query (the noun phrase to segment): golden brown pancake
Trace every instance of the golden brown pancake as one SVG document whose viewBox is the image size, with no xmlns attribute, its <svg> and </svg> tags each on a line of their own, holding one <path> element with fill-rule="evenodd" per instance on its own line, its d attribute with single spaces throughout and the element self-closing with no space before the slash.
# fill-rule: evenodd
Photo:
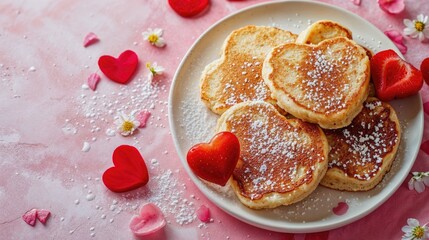
<svg viewBox="0 0 429 240">
<path fill-rule="evenodd" d="M 341 129 L 329 130 L 324 130 L 331 148 L 329 155 L 329 167 L 327 173 L 320 183 L 324 186 L 334 189 L 352 191 L 364 191 L 372 189 L 381 181 L 383 177 L 390 169 L 400 143 L 401 131 L 400 124 L 395 111 L 390 105 L 375 98 L 369 98 L 364 104 L 363 109 L 349 126 Z"/>
<path fill-rule="evenodd" d="M 269 102 L 275 105 L 275 100 L 271 98 L 271 93 L 262 78 L 261 71 L 263 62 L 267 53 L 274 47 L 280 44 L 295 41 L 296 35 L 290 32 L 273 27 L 259 26 L 246 26 L 232 32 L 225 41 L 222 50 L 222 57 L 218 59 L 206 66 L 202 74 L 200 88 L 201 98 L 208 108 L 217 114 L 221 114 L 230 107 L 238 103 L 247 101 L 260 100 Z"/>
<path fill-rule="evenodd" d="M 325 173 L 327 166 L 328 143 L 323 132 L 317 125 L 304 122 L 298 119 L 288 119 L 279 113 L 271 104 L 260 101 L 240 103 L 232 107 L 223 114 L 218 121 L 217 131 L 232 131 L 238 138 L 241 146 L 241 155 L 230 182 L 235 193 L 243 204 L 253 209 L 272 208 L 282 205 L 288 205 L 300 201 L 311 193 L 318 185 Z"/>
</svg>

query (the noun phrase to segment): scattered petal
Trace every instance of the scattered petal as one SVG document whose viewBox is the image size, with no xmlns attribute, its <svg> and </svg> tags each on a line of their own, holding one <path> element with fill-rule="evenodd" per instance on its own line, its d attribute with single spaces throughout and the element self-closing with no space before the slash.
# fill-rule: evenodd
<svg viewBox="0 0 429 240">
<path fill-rule="evenodd" d="M 397 14 L 401 12 L 405 9 L 405 5 L 404 0 L 378 0 L 378 3 L 380 7 L 382 10 L 392 14 Z"/>
<path fill-rule="evenodd" d="M 408 183 L 408 189 L 410 190 L 414 190 L 414 180 L 415 182 L 414 178 L 411 178 Z"/>
<path fill-rule="evenodd" d="M 83 46 L 86 47 L 87 47 L 99 41 L 99 39 L 97 35 L 91 32 L 87 34 L 84 39 Z"/>
<path fill-rule="evenodd" d="M 147 121 L 151 115 L 150 111 L 144 110 L 143 111 L 137 114 L 136 119 L 136 120 L 140 122 L 139 128 L 144 128 L 146 125 Z"/>
<path fill-rule="evenodd" d="M 35 225 L 37 216 L 37 211 L 36 209 L 32 209 L 28 211 L 22 216 L 22 218 L 28 225 L 33 226 Z"/>
<path fill-rule="evenodd" d="M 398 48 L 402 54 L 406 54 L 407 50 L 407 48 L 404 44 L 403 42 L 403 38 L 402 34 L 398 31 L 394 30 L 389 30 L 391 31 L 386 31 L 384 32 L 394 43 Z"/>
<path fill-rule="evenodd" d="M 211 218 L 211 216 L 209 208 L 204 205 L 201 205 L 197 211 L 196 213 L 199 220 L 200 220 L 205 223 L 206 223 L 210 222 Z"/>
<path fill-rule="evenodd" d="M 349 207 L 347 203 L 343 202 L 339 202 L 337 206 L 332 209 L 334 214 L 339 216 L 345 214 L 348 210 Z"/>
<path fill-rule="evenodd" d="M 350 0 L 352 1 L 354 5 L 360 6 L 361 2 L 361 0 Z"/>
<path fill-rule="evenodd" d="M 97 73 L 94 73 L 90 74 L 90 75 L 87 80 L 87 84 L 90 89 L 94 91 L 96 90 L 97 85 L 101 78 Z"/>
<path fill-rule="evenodd" d="M 420 181 L 418 180 L 416 181 L 414 181 L 414 188 L 418 193 L 422 193 L 425 189 L 425 187 L 424 183 L 420 180 Z"/>
<path fill-rule="evenodd" d="M 45 224 L 50 215 L 50 211 L 45 209 L 37 209 L 37 218 L 41 223 Z"/>
<path fill-rule="evenodd" d="M 153 203 L 149 203 L 142 206 L 138 215 L 134 215 L 129 225 L 130 230 L 137 236 L 142 237 L 156 232 L 164 227 L 166 223 L 166 221 L 160 209 Z"/>
</svg>

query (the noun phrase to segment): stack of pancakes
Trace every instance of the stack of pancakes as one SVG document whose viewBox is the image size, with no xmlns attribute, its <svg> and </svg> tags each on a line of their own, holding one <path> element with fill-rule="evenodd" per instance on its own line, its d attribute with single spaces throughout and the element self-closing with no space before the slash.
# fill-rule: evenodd
<svg viewBox="0 0 429 240">
<path fill-rule="evenodd" d="M 275 27 L 255 26 L 248 26 L 235 30 L 225 40 L 220 58 L 206 66 L 201 78 L 201 99 L 213 112 L 220 115 L 216 131 L 230 131 L 237 135 L 241 145 L 241 156 L 229 183 L 239 199 L 245 205 L 253 209 L 270 208 L 294 203 L 306 198 L 319 184 L 330 188 L 349 191 L 366 191 L 375 187 L 389 170 L 395 157 L 400 142 L 401 130 L 395 110 L 387 103 L 383 102 L 372 96 L 370 80 L 370 52 L 353 41 L 351 31 L 336 22 L 325 20 L 314 23 L 298 35 Z"/>
</svg>

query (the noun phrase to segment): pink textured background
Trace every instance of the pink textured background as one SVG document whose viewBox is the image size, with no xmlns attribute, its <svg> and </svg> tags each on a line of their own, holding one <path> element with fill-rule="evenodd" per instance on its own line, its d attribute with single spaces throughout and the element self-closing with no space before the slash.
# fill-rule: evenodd
<svg viewBox="0 0 429 240">
<path fill-rule="evenodd" d="M 406 181 L 389 200 L 372 213 L 360 220 L 344 227 L 327 232 L 312 234 L 290 234 L 271 232 L 247 225 L 226 214 L 212 204 L 197 190 L 183 169 L 174 148 L 168 125 L 167 109 L 168 91 L 176 68 L 191 45 L 207 28 L 220 19 L 245 7 L 265 1 L 234 1 L 214 0 L 209 10 L 196 18 L 184 19 L 171 10 L 166 1 L 133 0 L 125 1 L 79 1 L 73 0 L 51 1 L 47 0 L 29 1 L 3 0 L 0 4 L 0 203 L 0 239 L 112 239 L 133 239 L 127 225 L 137 207 L 148 201 L 158 201 L 164 210 L 168 223 L 164 230 L 149 239 L 379 239 L 398 239 L 402 236 L 401 228 L 409 217 L 416 218 L 422 223 L 429 222 L 428 190 L 420 194 L 408 190 Z M 147 70 L 143 67 L 146 61 L 157 62 L 166 68 L 165 75 L 158 79 L 160 84 L 140 103 L 140 107 L 151 109 L 152 115 L 147 127 L 128 139 L 119 136 L 108 138 L 103 131 L 112 125 L 113 116 L 104 110 L 110 102 L 113 109 L 138 103 L 131 98 L 143 88 Z M 116 194 L 107 190 L 100 179 L 103 171 L 112 165 L 111 154 L 117 145 L 128 144 L 137 146 L 148 164 L 151 179 L 148 186 L 126 194 Z M 140 56 L 140 68 L 131 83 L 125 87 L 112 83 L 103 76 L 96 93 L 80 88 L 92 72 L 100 72 L 97 65 L 98 57 L 105 54 L 116 56 L 127 48 L 133 50 Z M 374 0 L 362 0 L 360 7 L 347 0 L 322 0 L 358 14 L 371 22 L 382 31 L 393 29 L 403 31 L 402 18 L 414 19 L 419 13 L 429 14 L 429 5 L 426 0 L 408 0 L 403 14 L 390 15 L 382 11 Z M 408 47 L 407 60 L 417 66 L 429 55 L 429 44 L 405 37 L 405 43 Z M 53 213 L 45 226 L 38 222 L 34 228 L 21 221 L 21 215 L 31 208 L 47 208 Z M 164 28 L 167 48 L 157 49 L 142 40 L 141 33 L 150 27 Z M 202 203 L 210 208 L 214 222 L 204 225 L 197 219 L 184 223 Z M 420 151 L 412 171 L 429 171 L 429 152 Z M 83 38 L 89 31 L 99 35 L 101 41 L 85 49 L 82 45 Z M 429 101 L 429 87 L 425 84 L 421 92 L 424 103 Z M 76 130 L 76 134 L 65 134 L 62 128 L 72 125 Z M 91 142 L 91 151 L 81 152 L 83 141 Z M 429 131 L 426 127 L 422 143 L 429 141 Z M 90 201 L 85 198 L 89 194 L 95 195 L 95 199 Z M 84 115 L 87 113 L 99 114 L 98 118 Z M 425 113 L 425 126 L 429 121 L 429 113 Z M 167 187 L 159 186 L 164 182 Z M 162 200 L 169 196 L 169 201 Z"/>
</svg>

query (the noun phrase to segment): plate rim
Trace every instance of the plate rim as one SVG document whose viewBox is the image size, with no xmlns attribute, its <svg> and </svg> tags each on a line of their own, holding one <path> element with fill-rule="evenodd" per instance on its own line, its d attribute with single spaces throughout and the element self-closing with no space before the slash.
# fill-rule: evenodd
<svg viewBox="0 0 429 240">
<path fill-rule="evenodd" d="M 339 222 L 312 228 L 305 227 L 303 223 L 292 228 L 269 226 L 255 221 L 251 218 L 244 217 L 229 210 L 227 204 L 213 200 L 213 197 L 219 197 L 214 192 L 206 191 L 205 187 L 208 188 L 202 180 L 198 178 L 186 164 L 186 156 L 179 147 L 179 141 L 173 116 L 173 101 L 178 82 L 178 77 L 183 66 L 201 40 L 214 29 L 229 19 L 249 11 L 270 5 L 279 5 L 295 3 L 303 3 L 326 7 L 348 14 L 352 15 L 361 21 L 365 22 L 367 26 L 371 27 L 373 31 L 382 31 L 367 20 L 356 14 L 346 9 L 338 7 L 334 5 L 322 2 L 318 2 L 307 0 L 284 0 L 280 1 L 259 3 L 242 8 L 222 18 L 213 24 L 197 38 L 188 50 L 182 59 L 175 72 L 170 88 L 168 102 L 168 115 L 170 131 L 173 139 L 174 145 L 183 166 L 188 175 L 199 190 L 206 196 L 208 200 L 228 214 L 244 222 L 256 227 L 277 232 L 298 233 L 306 233 L 330 230 L 344 226 L 360 219 L 366 216 L 375 210 L 388 200 L 398 189 L 403 183 L 408 175 L 401 176 L 400 183 L 393 187 L 391 191 L 387 193 L 383 199 L 361 213 L 353 215 Z M 422 129 L 423 129 L 424 117 L 422 110 L 422 100 L 420 92 L 417 95 L 420 108 L 416 118 Z M 406 172 L 410 172 L 419 152 L 418 150 L 412 153 L 412 163 L 407 167 Z M 416 144 L 420 147 L 423 136 L 423 132 L 419 131 L 418 141 Z M 404 57 L 393 43 L 393 48 L 403 59 Z M 185 159 L 181 158 L 185 155 Z"/>
</svg>

